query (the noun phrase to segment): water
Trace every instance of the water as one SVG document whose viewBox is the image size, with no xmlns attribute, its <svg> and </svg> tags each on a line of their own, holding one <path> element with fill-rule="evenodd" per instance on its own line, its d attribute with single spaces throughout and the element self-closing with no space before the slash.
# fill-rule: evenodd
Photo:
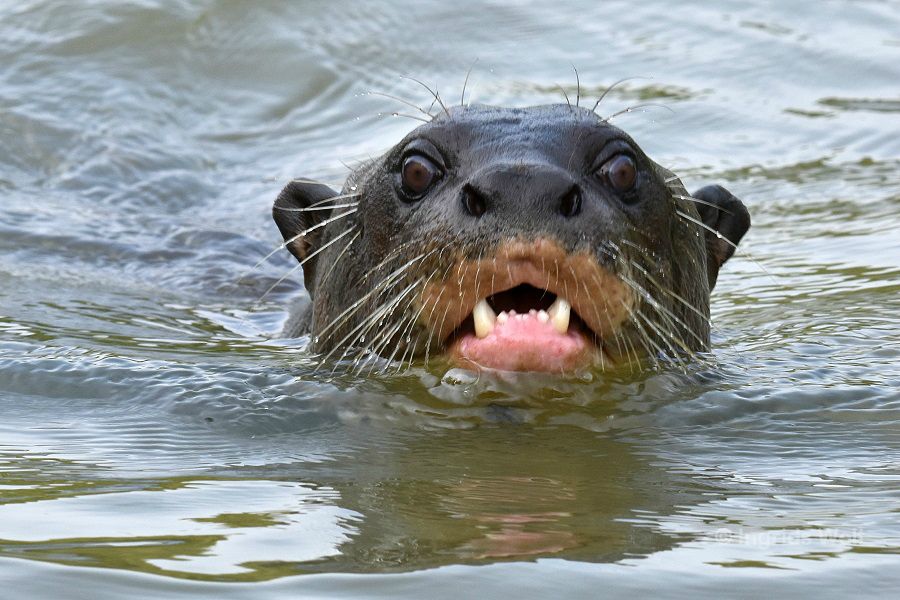
<svg viewBox="0 0 900 600">
<path fill-rule="evenodd" d="M 98 2 L 7 2 L 0 6 L 0 492 L 0 578 L 17 597 L 186 597 L 458 597 L 468 595 L 594 597 L 597 592 L 692 597 L 734 595 L 886 596 L 900 584 L 900 326 L 900 8 L 892 2 L 668 3 L 368 3 Z M 416 369 L 398 376 L 327 379 L 303 351 L 304 340 L 277 340 L 288 302 L 304 293 L 297 273 L 260 299 L 294 264 L 284 252 L 253 268 L 281 240 L 268 212 L 280 187 L 292 176 L 312 176 L 339 185 L 348 165 L 390 146 L 416 123 L 391 114 L 406 109 L 372 90 L 427 104 L 428 94 L 400 74 L 422 78 L 454 102 L 475 59 L 467 97 L 483 103 L 526 105 L 575 98 L 575 65 L 586 101 L 622 77 L 641 76 L 609 95 L 601 108 L 609 114 L 643 101 L 668 105 L 617 118 L 655 160 L 680 174 L 691 189 L 720 182 L 745 200 L 755 222 L 740 251 L 721 274 L 713 299 L 715 363 L 692 370 L 589 381 L 474 379 L 464 372 Z"/>
</svg>

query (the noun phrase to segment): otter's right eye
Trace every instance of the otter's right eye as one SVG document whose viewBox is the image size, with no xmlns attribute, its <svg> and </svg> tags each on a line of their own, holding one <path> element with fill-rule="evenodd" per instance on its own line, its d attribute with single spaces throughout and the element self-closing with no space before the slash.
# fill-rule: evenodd
<svg viewBox="0 0 900 600">
<path fill-rule="evenodd" d="M 628 156 L 624 154 L 618 154 L 609 160 L 602 166 L 600 171 L 606 178 L 613 188 L 620 193 L 628 192 L 633 188 L 637 177 L 637 170 L 634 161 Z"/>
<path fill-rule="evenodd" d="M 411 155 L 404 160 L 401 170 L 401 180 L 404 193 L 412 199 L 415 199 L 423 195 L 441 175 L 441 171 L 433 162 L 421 155 Z"/>
</svg>

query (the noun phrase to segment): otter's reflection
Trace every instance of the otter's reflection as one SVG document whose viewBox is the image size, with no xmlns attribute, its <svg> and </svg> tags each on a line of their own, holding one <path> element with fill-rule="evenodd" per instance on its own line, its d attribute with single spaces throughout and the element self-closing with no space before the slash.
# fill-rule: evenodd
<svg viewBox="0 0 900 600">
<path fill-rule="evenodd" d="M 520 477 L 466 480 L 460 487 L 457 495 L 448 497 L 444 509 L 458 519 L 471 519 L 474 525 L 483 530 L 483 537 L 474 539 L 459 548 L 460 554 L 477 559 L 516 557 L 557 553 L 578 546 L 578 537 L 566 528 L 565 521 L 573 517 L 572 513 L 550 510 L 553 504 L 562 501 L 571 502 L 575 495 L 573 490 L 567 489 L 562 481 Z M 519 506 L 509 499 L 529 497 L 532 507 Z M 457 498 L 465 498 L 472 506 L 459 502 Z M 464 511 L 472 510 L 476 505 L 479 512 L 472 514 Z"/>
<path fill-rule="evenodd" d="M 685 477 L 669 472 L 648 452 L 603 434 L 566 426 L 544 427 L 505 425 L 499 427 L 441 433 L 427 432 L 382 448 L 377 461 L 368 453 L 362 470 L 343 483 L 327 482 L 341 491 L 343 505 L 364 515 L 356 536 L 341 548 L 349 569 L 418 568 L 450 563 L 532 559 L 549 556 L 591 561 L 614 561 L 631 556 L 641 556 L 672 547 L 676 539 L 654 527 L 661 517 L 672 513 L 676 506 L 700 502 L 702 489 Z"/>
</svg>

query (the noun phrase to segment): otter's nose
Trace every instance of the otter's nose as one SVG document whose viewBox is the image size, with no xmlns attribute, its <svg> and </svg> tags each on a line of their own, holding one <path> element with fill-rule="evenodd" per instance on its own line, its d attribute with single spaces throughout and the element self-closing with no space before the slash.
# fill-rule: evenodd
<svg viewBox="0 0 900 600">
<path fill-rule="evenodd" d="M 551 165 L 538 165 L 518 164 L 488 167 L 478 172 L 462 187 L 462 204 L 466 213 L 477 218 L 489 213 L 497 214 L 510 213 L 515 214 L 528 213 L 532 215 L 542 214 L 546 216 L 559 215 L 568 218 L 578 215 L 581 209 L 582 195 L 581 189 L 569 172 Z"/>
</svg>

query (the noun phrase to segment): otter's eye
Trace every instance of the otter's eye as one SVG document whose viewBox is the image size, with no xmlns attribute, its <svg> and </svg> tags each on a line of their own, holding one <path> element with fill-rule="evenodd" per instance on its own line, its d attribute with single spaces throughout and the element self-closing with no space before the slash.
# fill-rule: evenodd
<svg viewBox="0 0 900 600">
<path fill-rule="evenodd" d="M 404 190 L 410 197 L 415 198 L 423 195 L 436 180 L 440 177 L 441 173 L 438 167 L 428 159 L 420 155 L 411 155 L 404 160 L 401 171 L 402 185 Z"/>
<path fill-rule="evenodd" d="M 629 156 L 622 154 L 618 154 L 606 162 L 600 169 L 601 174 L 605 176 L 614 189 L 619 192 L 626 192 L 632 189 L 636 181 L 637 171 L 635 163 Z"/>
</svg>

